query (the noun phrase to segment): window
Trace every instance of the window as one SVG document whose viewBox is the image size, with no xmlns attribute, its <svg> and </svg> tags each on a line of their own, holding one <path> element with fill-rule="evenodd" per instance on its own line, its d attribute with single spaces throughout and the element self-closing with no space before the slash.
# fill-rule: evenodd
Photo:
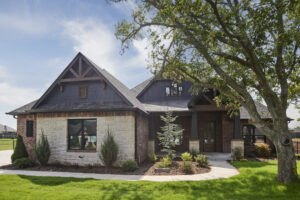
<svg viewBox="0 0 300 200">
<path fill-rule="evenodd" d="M 33 137 L 33 120 L 27 120 L 26 123 L 26 137 Z"/>
<path fill-rule="evenodd" d="M 244 141 L 246 145 L 249 145 L 260 142 L 266 142 L 266 136 L 263 135 L 259 130 L 254 127 L 256 126 L 250 125 L 245 125 L 242 130 L 243 136 Z"/>
<path fill-rule="evenodd" d="M 166 88 L 166 96 L 181 96 L 183 93 L 183 87 L 178 85 L 178 83 L 174 83 L 174 81 L 169 88 L 169 86 L 167 87 Z"/>
<path fill-rule="evenodd" d="M 96 128 L 96 119 L 72 119 L 68 120 L 68 149 L 71 150 L 96 150 L 97 141 Z"/>
<path fill-rule="evenodd" d="M 79 98 L 83 99 L 86 98 L 87 98 L 87 86 L 79 86 L 79 88 L 78 92 Z"/>
</svg>

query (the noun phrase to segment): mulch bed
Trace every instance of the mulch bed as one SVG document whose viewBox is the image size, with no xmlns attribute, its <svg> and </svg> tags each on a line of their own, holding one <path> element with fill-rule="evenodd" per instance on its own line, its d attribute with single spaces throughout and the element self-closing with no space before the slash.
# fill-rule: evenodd
<svg viewBox="0 0 300 200">
<path fill-rule="evenodd" d="M 170 173 L 164 173 L 166 172 L 159 173 L 155 173 L 155 168 L 157 168 L 158 164 L 158 163 L 153 164 L 147 161 L 143 162 L 145 163 L 140 164 L 138 169 L 133 172 L 124 172 L 121 168 L 117 167 L 112 167 L 108 169 L 105 169 L 105 167 L 99 166 L 70 166 L 56 165 L 40 166 L 36 166 L 28 168 L 23 169 L 20 170 L 40 171 L 45 171 L 68 172 L 74 172 L 87 173 L 108 174 L 114 174 L 137 175 L 184 175 L 185 173 L 180 170 L 180 163 L 182 163 L 182 161 L 173 161 L 173 164 L 171 168 L 170 166 Z M 196 162 L 192 162 L 192 174 L 199 174 L 206 173 L 210 171 L 210 168 L 204 168 L 198 167 Z M 19 170 L 21 169 L 19 169 L 12 165 L 8 165 L 0 167 L 0 169 Z"/>
</svg>

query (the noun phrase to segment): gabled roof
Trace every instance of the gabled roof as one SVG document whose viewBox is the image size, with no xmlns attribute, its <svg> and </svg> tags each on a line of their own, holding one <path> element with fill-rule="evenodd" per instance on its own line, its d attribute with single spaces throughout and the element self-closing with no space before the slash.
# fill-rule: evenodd
<svg viewBox="0 0 300 200">
<path fill-rule="evenodd" d="M 267 106 L 264 105 L 256 101 L 255 102 L 256 108 L 262 119 L 268 119 L 272 118 L 267 107 Z M 247 110 L 243 107 L 241 107 L 240 110 L 240 119 L 250 119 L 250 116 Z"/>
<path fill-rule="evenodd" d="M 99 104 L 94 104 L 76 105 L 60 106 L 50 107 L 45 110 L 39 109 L 39 105 L 46 99 L 49 94 L 69 70 L 78 59 L 80 58 L 90 66 L 94 69 L 94 71 L 104 79 L 105 83 L 109 85 L 124 101 L 129 106 L 123 107 L 120 105 L 112 106 L 111 109 L 120 109 L 120 110 L 129 108 L 133 109 L 137 108 L 144 112 L 145 112 L 142 104 L 137 100 L 132 92 L 123 84 L 104 69 L 101 68 L 94 63 L 81 53 L 79 52 L 75 57 L 59 76 L 39 99 L 35 101 L 25 105 L 15 110 L 8 113 L 7 114 L 15 115 L 19 114 L 23 114 L 33 112 L 52 111 L 50 110 L 57 111 L 67 111 L 76 110 L 85 111 L 89 109 L 93 110 L 98 109 L 104 109 L 109 110 L 110 108 L 104 106 Z"/>
<path fill-rule="evenodd" d="M 134 95 L 136 97 L 147 87 L 149 86 L 151 82 L 156 78 L 154 76 L 146 80 L 134 87 L 135 88 L 130 89 L 131 91 Z"/>
</svg>

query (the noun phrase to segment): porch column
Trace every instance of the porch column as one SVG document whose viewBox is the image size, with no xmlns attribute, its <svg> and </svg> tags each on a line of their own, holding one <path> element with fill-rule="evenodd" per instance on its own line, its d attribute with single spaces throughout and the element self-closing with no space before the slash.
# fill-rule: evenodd
<svg viewBox="0 0 300 200">
<path fill-rule="evenodd" d="M 200 147 L 198 135 L 198 121 L 197 112 L 195 111 L 193 111 L 192 114 L 191 128 L 191 132 L 189 144 L 189 151 L 192 152 L 194 151 L 195 152 L 199 153 Z"/>
<path fill-rule="evenodd" d="M 153 117 L 151 114 L 148 119 L 149 120 L 148 123 L 149 128 L 148 141 L 148 155 L 154 154 L 155 152 L 155 136 L 153 128 L 154 124 L 153 123 Z"/>
<path fill-rule="evenodd" d="M 238 115 L 234 115 L 234 139 L 242 139 L 241 135 L 240 124 L 240 115 L 238 111 Z"/>
<path fill-rule="evenodd" d="M 244 156 L 244 141 L 242 137 L 241 136 L 240 118 L 240 116 L 239 112 L 237 116 L 236 114 L 234 117 L 234 137 L 232 141 L 231 142 L 231 152 L 232 158 L 236 159 L 235 158 L 233 150 L 237 148 L 241 150 L 242 156 Z"/>
</svg>

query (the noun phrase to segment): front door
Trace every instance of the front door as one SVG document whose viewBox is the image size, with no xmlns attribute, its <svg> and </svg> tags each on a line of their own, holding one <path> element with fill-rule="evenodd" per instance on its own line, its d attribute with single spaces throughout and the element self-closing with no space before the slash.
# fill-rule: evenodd
<svg viewBox="0 0 300 200">
<path fill-rule="evenodd" d="M 207 152 L 213 152 L 215 151 L 216 137 L 216 122 L 214 121 L 205 121 L 204 124 L 204 142 L 203 140 L 204 147 L 204 151 Z"/>
</svg>

